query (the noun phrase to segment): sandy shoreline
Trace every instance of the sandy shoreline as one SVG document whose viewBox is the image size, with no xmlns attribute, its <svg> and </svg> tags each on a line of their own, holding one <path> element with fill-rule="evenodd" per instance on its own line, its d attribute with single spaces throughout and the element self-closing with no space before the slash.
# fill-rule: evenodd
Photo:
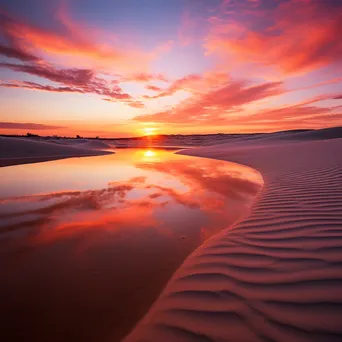
<svg viewBox="0 0 342 342">
<path fill-rule="evenodd" d="M 5 180 L 2 189 L 1 223 L 2 239 L 1 249 L 5 256 L 1 263 L 1 276 L 8 281 L 0 287 L 5 297 L 2 307 L 7 335 L 17 339 L 26 338 L 31 340 L 104 341 L 111 340 L 118 341 L 129 333 L 132 328 L 144 315 L 159 295 L 173 274 L 191 252 L 210 236 L 238 220 L 248 212 L 250 204 L 262 185 L 259 173 L 239 165 L 205 158 L 188 157 L 156 149 L 149 153 L 148 149 L 123 149 L 112 155 L 92 158 L 77 158 L 1 169 L 1 179 Z M 42 311 L 35 313 L 35 307 L 45 307 Z M 58 284 L 53 281 L 58 272 Z M 57 292 L 51 299 L 51 290 Z M 22 252 L 26 257 L 17 259 Z M 56 332 L 52 327 L 58 324 Z"/>
<path fill-rule="evenodd" d="M 250 166 L 262 174 L 265 184 L 254 205 L 250 216 L 231 229 L 223 231 L 203 244 L 188 258 L 171 279 L 166 288 L 150 310 L 125 341 L 338 341 L 342 338 L 342 159 L 338 157 L 342 150 L 342 139 L 323 140 L 307 137 L 304 142 L 284 141 L 272 139 L 234 144 L 226 144 L 183 151 L 181 153 L 189 155 L 227 160 Z"/>
<path fill-rule="evenodd" d="M 67 158 L 89 156 L 104 155 L 114 153 L 111 151 L 107 151 L 104 149 L 111 147 L 103 143 L 95 141 L 93 142 L 75 141 L 72 145 L 65 141 L 63 143 L 59 142 L 39 141 L 32 140 L 28 138 L 22 138 L 0 137 L 0 167 L 48 161 Z"/>
</svg>

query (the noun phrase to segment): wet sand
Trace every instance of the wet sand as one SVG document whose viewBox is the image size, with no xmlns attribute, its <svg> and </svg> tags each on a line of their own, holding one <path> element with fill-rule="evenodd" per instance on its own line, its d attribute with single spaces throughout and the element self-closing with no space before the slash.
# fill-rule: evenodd
<svg viewBox="0 0 342 342">
<path fill-rule="evenodd" d="M 291 139 L 290 133 L 286 138 L 278 136 L 201 148 L 183 151 L 184 154 L 232 161 L 253 167 L 262 174 L 265 184 L 253 206 L 251 214 L 243 221 L 211 238 L 196 250 L 177 271 L 151 309 L 125 340 L 126 342 L 149 341 L 208 341 L 306 341 L 342 341 L 342 157 L 342 139 L 325 140 L 330 131 L 319 132 L 304 133 L 302 139 Z"/>
</svg>

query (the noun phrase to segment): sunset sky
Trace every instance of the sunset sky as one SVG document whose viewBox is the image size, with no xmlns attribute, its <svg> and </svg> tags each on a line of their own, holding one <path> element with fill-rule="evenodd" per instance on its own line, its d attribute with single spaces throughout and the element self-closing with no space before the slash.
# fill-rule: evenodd
<svg viewBox="0 0 342 342">
<path fill-rule="evenodd" d="M 342 0 L 63 0 L 0 0 L 0 134 L 25 134 L 29 132 L 43 135 L 119 137 L 137 136 L 152 132 L 160 134 L 227 133 L 263 132 L 303 128 L 318 128 L 342 125 Z"/>
</svg>

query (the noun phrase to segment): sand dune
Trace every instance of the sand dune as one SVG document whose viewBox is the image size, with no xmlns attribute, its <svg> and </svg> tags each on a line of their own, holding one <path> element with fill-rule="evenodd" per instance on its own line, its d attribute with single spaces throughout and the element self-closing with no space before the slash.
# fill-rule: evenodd
<svg viewBox="0 0 342 342">
<path fill-rule="evenodd" d="M 76 146 L 81 147 L 87 149 L 104 150 L 114 148 L 111 144 L 106 142 L 106 143 L 100 140 L 89 140 L 79 145 Z"/>
<path fill-rule="evenodd" d="M 247 141 L 265 141 L 263 142 L 273 141 L 279 143 L 293 141 L 331 139 L 342 138 L 342 127 L 333 127 L 329 128 L 316 130 L 294 130 L 269 133 L 237 134 L 217 134 L 195 135 L 161 135 L 146 137 L 112 139 L 112 143 L 118 147 L 123 147 L 168 146 L 187 147 L 198 146 L 211 146 L 220 144 L 231 143 L 240 144 Z"/>
<path fill-rule="evenodd" d="M 75 146 L 86 143 L 90 140 L 81 138 L 80 139 L 66 138 L 62 138 L 60 139 L 56 138 L 50 139 L 52 138 L 48 138 L 46 141 L 48 142 L 65 145 L 77 145 Z"/>
<path fill-rule="evenodd" d="M 112 149 L 116 147 L 109 142 L 103 142 L 102 140 L 94 139 L 77 139 L 63 138 L 61 139 L 49 139 L 45 141 L 47 142 L 62 145 L 77 147 L 85 149 L 90 149 L 101 150 Z M 32 140 L 35 141 L 37 140 Z"/>
<path fill-rule="evenodd" d="M 66 144 L 58 144 L 51 142 L 37 141 L 26 138 L 20 138 L 0 137 L 0 166 L 6 166 L 20 164 L 37 162 L 72 157 L 103 155 L 112 152 L 103 151 L 94 147 L 92 143 L 83 143 L 77 146 L 73 146 Z M 105 144 L 106 148 L 109 147 Z M 89 147 L 93 146 L 93 148 Z"/>
<path fill-rule="evenodd" d="M 175 274 L 159 298 L 145 317 L 125 340 L 126 342 L 149 341 L 221 341 L 311 341 L 342 341 L 342 157 L 342 139 L 313 141 L 319 138 L 330 138 L 339 134 L 339 130 L 330 130 L 288 133 L 286 140 L 267 137 L 259 139 L 183 151 L 184 154 L 228 160 L 250 166 L 261 172 L 266 184 L 255 202 L 251 215 L 235 226 L 210 239 L 190 256 Z"/>
</svg>

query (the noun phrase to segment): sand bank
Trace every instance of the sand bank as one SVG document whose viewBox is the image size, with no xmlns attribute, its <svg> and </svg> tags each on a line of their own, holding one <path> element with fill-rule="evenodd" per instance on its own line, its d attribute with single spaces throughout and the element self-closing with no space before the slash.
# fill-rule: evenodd
<svg viewBox="0 0 342 342">
<path fill-rule="evenodd" d="M 0 137 L 0 166 L 5 166 L 39 162 L 73 157 L 92 156 L 108 154 L 113 152 L 104 151 L 108 146 L 100 142 L 83 142 L 79 144 L 68 144 L 67 141 L 60 143 L 32 140 L 28 138 L 20 138 Z"/>
<path fill-rule="evenodd" d="M 251 140 L 183 151 L 184 154 L 232 161 L 253 167 L 262 174 L 265 184 L 254 205 L 248 218 L 208 240 L 189 257 L 174 275 L 159 298 L 143 319 L 125 340 L 126 342 L 149 341 L 289 341 L 342 341 L 342 139 L 320 140 L 329 138 L 329 130 L 322 133 L 303 133 L 303 139 L 293 138 L 288 134 L 285 139 L 276 135 L 255 141 Z"/>
</svg>

